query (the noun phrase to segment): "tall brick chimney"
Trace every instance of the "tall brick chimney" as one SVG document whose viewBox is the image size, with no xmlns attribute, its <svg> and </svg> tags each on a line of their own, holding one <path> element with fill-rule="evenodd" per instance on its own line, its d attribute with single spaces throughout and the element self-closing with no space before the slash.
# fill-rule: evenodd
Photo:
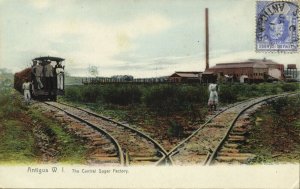
<svg viewBox="0 0 300 189">
<path fill-rule="evenodd" d="M 209 30 L 208 15 L 208 8 L 205 8 L 205 32 L 206 44 L 205 42 L 206 47 L 205 45 L 206 49 L 205 47 L 206 53 L 206 66 L 205 70 L 207 70 L 209 67 Z"/>
</svg>

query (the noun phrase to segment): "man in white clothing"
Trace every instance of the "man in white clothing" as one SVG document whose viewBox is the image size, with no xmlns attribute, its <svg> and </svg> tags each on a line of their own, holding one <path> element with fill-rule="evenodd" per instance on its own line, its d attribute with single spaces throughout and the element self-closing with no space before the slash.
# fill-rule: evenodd
<svg viewBox="0 0 300 189">
<path fill-rule="evenodd" d="M 209 84 L 209 92 L 210 92 L 209 96 L 208 105 L 211 111 L 212 110 L 216 110 L 216 107 L 218 103 L 218 94 L 217 92 L 218 88 L 217 84 Z"/>
<path fill-rule="evenodd" d="M 31 82 L 28 81 L 28 79 L 26 79 L 22 86 L 23 91 L 24 89 L 24 95 L 25 101 L 28 105 L 30 103 L 31 97 L 30 91 L 31 87 Z"/>
<path fill-rule="evenodd" d="M 63 85 L 64 81 L 63 80 L 64 78 L 63 73 L 64 75 L 64 70 L 61 64 L 62 63 L 58 63 L 55 67 L 55 69 L 57 77 L 57 89 L 63 90 Z"/>
</svg>

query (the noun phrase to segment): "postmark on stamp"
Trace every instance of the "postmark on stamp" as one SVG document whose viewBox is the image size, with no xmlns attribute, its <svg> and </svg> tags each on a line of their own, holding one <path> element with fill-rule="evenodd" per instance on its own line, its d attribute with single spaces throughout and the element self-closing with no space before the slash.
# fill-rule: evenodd
<svg viewBox="0 0 300 189">
<path fill-rule="evenodd" d="M 258 0 L 256 6 L 256 52 L 298 52 L 298 47 L 299 35 L 298 37 L 299 23 L 299 8 L 298 1 L 274 1 Z"/>
</svg>

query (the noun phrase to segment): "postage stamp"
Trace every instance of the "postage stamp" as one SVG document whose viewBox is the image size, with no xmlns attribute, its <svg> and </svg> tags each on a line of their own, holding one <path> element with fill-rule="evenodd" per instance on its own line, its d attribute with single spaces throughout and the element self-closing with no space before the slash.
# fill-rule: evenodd
<svg viewBox="0 0 300 189">
<path fill-rule="evenodd" d="M 299 8 L 298 1 L 257 1 L 256 8 L 256 52 L 298 52 L 298 47 L 299 35 L 298 37 L 299 25 Z"/>
</svg>

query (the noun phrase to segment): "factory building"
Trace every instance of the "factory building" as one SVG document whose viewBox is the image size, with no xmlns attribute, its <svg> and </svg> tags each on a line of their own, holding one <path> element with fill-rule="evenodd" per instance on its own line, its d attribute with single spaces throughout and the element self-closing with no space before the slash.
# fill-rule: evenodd
<svg viewBox="0 0 300 189">
<path fill-rule="evenodd" d="M 243 82 L 247 81 L 251 81 L 274 80 L 283 80 L 284 78 L 284 65 L 276 63 L 271 60 L 263 59 L 262 60 L 256 59 L 250 59 L 247 61 L 243 62 L 221 63 L 217 64 L 214 66 L 207 69 L 204 73 L 212 73 L 219 76 L 217 77 L 233 77 L 233 80 Z"/>
<path fill-rule="evenodd" d="M 201 81 L 199 80 L 200 74 L 203 72 L 187 72 L 181 71 L 179 72 L 180 71 L 176 72 L 170 76 L 169 77 L 169 82 L 173 82 L 176 83 L 180 82 L 189 83 L 197 82 Z"/>
<path fill-rule="evenodd" d="M 298 77 L 299 76 L 296 64 L 289 64 L 288 63 L 287 68 L 285 71 L 285 75 L 287 80 L 299 80 Z"/>
</svg>

